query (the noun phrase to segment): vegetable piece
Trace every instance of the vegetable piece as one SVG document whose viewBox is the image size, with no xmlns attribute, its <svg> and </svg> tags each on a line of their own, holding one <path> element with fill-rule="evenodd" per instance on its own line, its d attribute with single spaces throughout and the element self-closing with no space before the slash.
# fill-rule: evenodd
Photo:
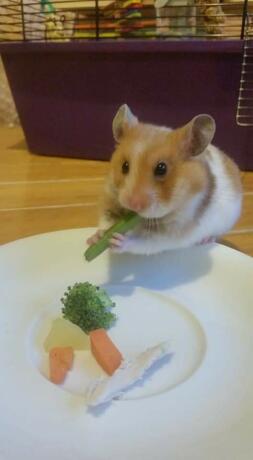
<svg viewBox="0 0 253 460">
<path fill-rule="evenodd" d="M 133 357 L 129 360 L 123 361 L 120 367 L 112 377 L 101 378 L 92 382 L 86 392 L 86 401 L 89 406 L 94 407 L 108 402 L 122 394 L 122 392 L 130 388 L 134 384 L 140 381 L 140 379 L 151 377 L 147 371 L 156 363 L 155 369 L 158 370 L 160 365 L 165 364 L 162 360 L 165 356 L 169 357 L 172 352 L 169 342 L 164 342 L 145 350 L 141 353 Z"/>
<path fill-rule="evenodd" d="M 112 375 L 115 371 L 120 365 L 123 359 L 122 355 L 109 337 L 107 333 L 104 329 L 98 329 L 90 332 L 91 351 L 99 365 L 104 369 L 107 374 Z"/>
<path fill-rule="evenodd" d="M 50 379 L 54 384 L 59 384 L 63 382 L 68 372 L 71 368 L 73 364 L 74 355 L 72 347 L 55 347 L 50 350 L 49 356 Z"/>
<path fill-rule="evenodd" d="M 75 350 L 85 350 L 89 348 L 89 339 L 88 335 L 83 332 L 78 326 L 67 320 L 63 318 L 56 318 L 52 323 L 51 329 L 44 343 L 44 348 L 46 352 L 55 347 L 62 347 L 71 346 Z"/>
<path fill-rule="evenodd" d="M 110 244 L 109 242 L 111 238 L 114 233 L 119 233 L 124 234 L 128 231 L 135 227 L 141 220 L 140 216 L 133 212 L 129 212 L 118 222 L 116 223 L 106 231 L 101 239 L 96 243 L 90 246 L 85 252 L 84 256 L 87 261 L 91 261 L 98 256 L 108 248 Z"/>
<path fill-rule="evenodd" d="M 84 283 L 75 283 L 73 287 L 69 287 L 61 300 L 64 306 L 62 310 L 64 318 L 79 326 L 82 330 L 88 333 L 93 330 L 101 328 L 107 329 L 116 321 L 116 315 L 108 309 L 115 306 L 104 289 L 95 286 L 87 282 Z"/>
<path fill-rule="evenodd" d="M 65 366 L 63 366 L 60 362 L 56 361 L 50 361 L 50 381 L 55 384 L 59 384 L 63 383 L 67 374 L 67 370 Z"/>
<path fill-rule="evenodd" d="M 50 350 L 50 355 L 53 360 L 61 362 L 66 368 L 68 370 L 70 370 L 73 364 L 74 355 L 72 347 L 56 347 Z"/>
</svg>

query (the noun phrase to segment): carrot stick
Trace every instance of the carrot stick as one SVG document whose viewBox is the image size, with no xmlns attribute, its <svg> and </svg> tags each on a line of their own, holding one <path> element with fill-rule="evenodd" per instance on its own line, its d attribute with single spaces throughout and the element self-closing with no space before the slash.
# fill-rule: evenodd
<svg viewBox="0 0 253 460">
<path fill-rule="evenodd" d="M 53 383 L 58 384 L 62 383 L 65 379 L 68 372 L 71 368 L 73 364 L 74 355 L 72 347 L 55 347 L 50 350 L 49 356 L 50 379 Z"/>
<path fill-rule="evenodd" d="M 104 369 L 107 374 L 112 375 L 115 371 L 120 365 L 123 358 L 121 354 L 108 335 L 105 329 L 97 329 L 90 332 L 89 337 L 90 335 L 91 350 L 93 355 L 97 361 L 100 366 Z"/>
</svg>

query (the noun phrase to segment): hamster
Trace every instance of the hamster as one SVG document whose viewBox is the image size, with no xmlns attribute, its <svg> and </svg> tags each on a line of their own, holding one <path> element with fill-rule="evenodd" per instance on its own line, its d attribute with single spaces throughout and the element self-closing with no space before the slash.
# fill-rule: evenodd
<svg viewBox="0 0 253 460">
<path fill-rule="evenodd" d="M 240 216 L 242 200 L 242 189 L 239 169 L 229 157 L 211 143 L 215 133 L 215 121 L 211 116 L 204 114 L 197 116 L 184 126 L 174 130 L 140 122 L 126 105 L 122 105 L 113 120 L 113 132 L 116 143 L 116 147 L 111 159 L 109 172 L 106 182 L 101 208 L 101 215 L 98 232 L 87 240 L 88 244 L 96 242 L 106 230 L 129 210 L 136 211 L 142 218 L 140 224 L 133 230 L 125 235 L 115 234 L 111 240 L 111 247 L 116 251 L 147 255 L 213 241 L 231 229 Z"/>
</svg>

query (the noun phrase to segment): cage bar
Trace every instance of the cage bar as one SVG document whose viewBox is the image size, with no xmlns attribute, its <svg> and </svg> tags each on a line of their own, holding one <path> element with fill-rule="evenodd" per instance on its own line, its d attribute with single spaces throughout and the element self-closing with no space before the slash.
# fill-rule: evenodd
<svg viewBox="0 0 253 460">
<path fill-rule="evenodd" d="M 237 125 L 248 127 L 253 126 L 253 60 L 252 62 L 253 54 L 253 15 L 247 13 L 245 23 L 245 27 L 244 48 L 242 66 L 240 84 L 236 117 Z"/>
<path fill-rule="evenodd" d="M 176 0 L 38 0 L 4 0 L 0 7 L 0 42 L 49 41 L 99 40 L 134 40 L 175 39 L 201 39 L 205 40 L 230 39 L 239 39 L 244 36 L 247 11 L 251 12 L 252 4 L 249 0 L 239 1 Z"/>
</svg>

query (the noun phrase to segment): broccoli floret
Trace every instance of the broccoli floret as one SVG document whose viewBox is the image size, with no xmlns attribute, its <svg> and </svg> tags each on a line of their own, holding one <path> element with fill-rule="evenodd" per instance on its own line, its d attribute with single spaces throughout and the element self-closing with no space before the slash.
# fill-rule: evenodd
<svg viewBox="0 0 253 460">
<path fill-rule="evenodd" d="M 64 306 L 62 309 L 63 317 L 68 320 L 77 325 L 85 332 L 88 333 L 92 330 L 102 328 L 107 329 L 116 321 L 116 315 L 108 310 L 116 305 L 114 304 L 104 289 L 95 286 L 87 282 L 82 283 L 75 283 L 72 287 L 68 287 L 61 300 Z"/>
</svg>

